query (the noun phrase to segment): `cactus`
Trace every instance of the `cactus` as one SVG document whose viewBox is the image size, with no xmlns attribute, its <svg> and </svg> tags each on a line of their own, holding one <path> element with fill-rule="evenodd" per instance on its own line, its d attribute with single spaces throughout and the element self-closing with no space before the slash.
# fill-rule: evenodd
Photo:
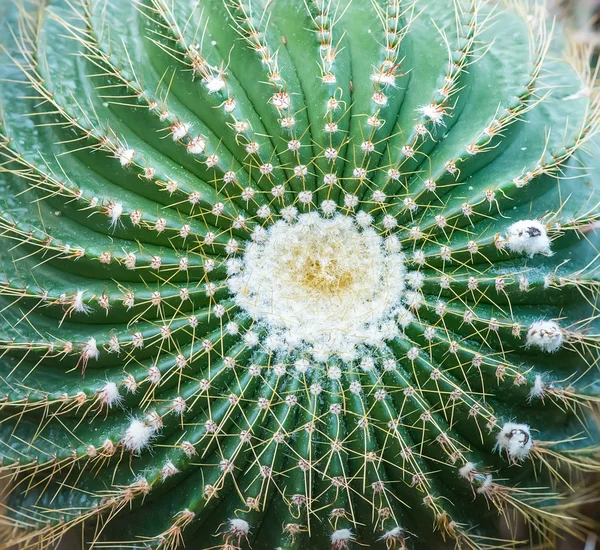
<svg viewBox="0 0 600 550">
<path fill-rule="evenodd" d="M 51 548 L 72 530 L 87 548 L 175 550 L 182 547 L 263 550 L 378 548 L 388 549 L 554 547 L 562 532 L 584 539 L 594 527 L 577 506 L 594 500 L 596 474 L 600 469 L 596 408 L 599 399 L 598 350 L 597 174 L 600 165 L 592 150 L 600 121 L 600 107 L 586 53 L 561 35 L 541 4 L 516 0 L 489 3 L 477 0 L 21 0 L 0 6 L 3 23 L 0 98 L 0 350 L 0 470 L 5 480 L 0 548 Z"/>
</svg>

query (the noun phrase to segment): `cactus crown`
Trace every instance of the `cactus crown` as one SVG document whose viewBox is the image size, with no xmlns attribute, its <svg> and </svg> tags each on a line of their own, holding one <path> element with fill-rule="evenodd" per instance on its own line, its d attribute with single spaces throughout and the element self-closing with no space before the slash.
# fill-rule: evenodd
<svg viewBox="0 0 600 550">
<path fill-rule="evenodd" d="M 52 547 L 69 530 L 77 530 L 87 547 L 170 550 L 181 548 L 325 549 L 455 547 L 469 549 L 509 548 L 519 540 L 551 548 L 560 529 L 583 538 L 590 524 L 574 510 L 594 493 L 578 484 L 600 468 L 593 410 L 598 400 L 597 253 L 593 231 L 598 219 L 592 158 L 583 152 L 599 128 L 599 105 L 585 54 L 559 35 L 541 5 L 514 0 L 489 4 L 480 0 L 25 0 L 0 7 L 6 21 L 0 70 L 0 312 L 0 451 L 5 488 L 4 540 L 23 549 Z M 528 534 L 519 530 L 520 516 L 530 523 Z"/>
</svg>

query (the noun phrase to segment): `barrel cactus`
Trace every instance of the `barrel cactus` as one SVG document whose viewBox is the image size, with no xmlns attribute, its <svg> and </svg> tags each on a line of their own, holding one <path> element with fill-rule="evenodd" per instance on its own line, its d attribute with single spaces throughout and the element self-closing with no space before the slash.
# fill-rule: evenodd
<svg viewBox="0 0 600 550">
<path fill-rule="evenodd" d="M 182 547 L 263 550 L 378 548 L 382 549 L 552 547 L 564 531 L 583 540 L 593 527 L 577 506 L 594 499 L 595 474 L 600 469 L 596 409 L 598 385 L 598 161 L 593 148 L 600 110 L 586 53 L 559 32 L 541 4 L 535 2 L 462 0 L 21 0 L 0 5 L 2 49 L 0 99 L 0 387 L 0 451 L 3 482 L 2 548 L 52 548 L 71 530 L 86 548 L 175 550 Z"/>
</svg>

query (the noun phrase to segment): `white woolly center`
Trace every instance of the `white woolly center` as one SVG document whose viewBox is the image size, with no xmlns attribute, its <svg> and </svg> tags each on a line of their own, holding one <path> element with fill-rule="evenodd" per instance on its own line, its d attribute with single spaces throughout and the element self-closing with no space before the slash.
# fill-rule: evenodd
<svg viewBox="0 0 600 550">
<path fill-rule="evenodd" d="M 378 346 L 397 335 L 396 318 L 407 311 L 401 305 L 405 282 L 404 256 L 393 247 L 386 249 L 385 242 L 372 228 L 360 228 L 352 218 L 339 215 L 331 219 L 322 218 L 318 213 L 302 214 L 295 223 L 278 222 L 266 231 L 260 239 L 247 247 L 241 263 L 228 280 L 228 285 L 238 304 L 255 320 L 267 328 L 267 343 L 269 348 L 281 351 L 306 347 L 317 360 L 326 360 L 329 355 L 337 354 L 344 360 L 354 359 L 358 345 Z"/>
</svg>

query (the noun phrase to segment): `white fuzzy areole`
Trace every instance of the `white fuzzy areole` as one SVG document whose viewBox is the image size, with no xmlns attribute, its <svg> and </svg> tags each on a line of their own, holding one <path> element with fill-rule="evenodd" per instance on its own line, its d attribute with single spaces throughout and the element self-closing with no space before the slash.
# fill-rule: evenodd
<svg viewBox="0 0 600 550">
<path fill-rule="evenodd" d="M 545 391 L 545 385 L 541 376 L 540 375 L 536 375 L 534 380 L 534 384 L 530 392 L 529 397 L 530 401 L 536 398 L 541 399 L 544 397 Z"/>
<path fill-rule="evenodd" d="M 352 217 L 339 215 L 327 220 L 316 213 L 300 215 L 295 223 L 277 222 L 265 232 L 264 239 L 250 244 L 246 249 L 239 271 L 228 278 L 228 286 L 236 301 L 251 317 L 267 329 L 269 347 L 275 351 L 304 348 L 312 352 L 316 360 L 325 361 L 331 354 L 337 354 L 344 360 L 354 360 L 358 345 L 379 346 L 397 335 L 396 317 L 405 310 L 401 305 L 405 286 L 404 256 L 398 251 L 386 250 L 384 239 L 371 228 L 361 229 Z"/>
<path fill-rule="evenodd" d="M 126 167 L 132 164 L 135 154 L 135 150 L 128 148 L 120 147 L 116 152 L 116 156 L 119 160 L 121 166 Z"/>
<path fill-rule="evenodd" d="M 98 392 L 98 399 L 104 404 L 106 404 L 110 409 L 114 405 L 118 405 L 122 401 L 122 397 L 119 392 L 117 385 L 113 382 L 107 382 L 103 388 Z"/>
<path fill-rule="evenodd" d="M 468 479 L 470 479 L 472 473 L 477 471 L 476 470 L 476 465 L 472 462 L 466 462 L 465 465 L 460 468 L 459 469 L 459 473 L 461 477 Z"/>
<path fill-rule="evenodd" d="M 393 541 L 401 541 L 404 537 L 405 532 L 403 528 L 397 526 L 392 529 L 384 533 L 378 540 Z"/>
<path fill-rule="evenodd" d="M 108 210 L 108 214 L 110 219 L 110 227 L 114 229 L 118 225 L 119 220 L 123 213 L 123 207 L 122 203 L 116 202 L 111 204 Z"/>
<path fill-rule="evenodd" d="M 125 448 L 135 454 L 139 454 L 143 449 L 149 446 L 156 429 L 151 426 L 146 425 L 144 422 L 133 418 L 121 441 Z"/>
<path fill-rule="evenodd" d="M 426 117 L 430 120 L 436 125 L 444 125 L 443 120 L 445 114 L 443 109 L 440 105 L 432 104 L 421 106 L 418 110 L 422 115 Z"/>
<path fill-rule="evenodd" d="M 233 518 L 229 520 L 230 530 L 231 532 L 245 536 L 249 533 L 250 527 L 247 521 L 239 518 Z"/>
<path fill-rule="evenodd" d="M 163 481 L 167 478 L 178 473 L 179 473 L 179 471 L 175 466 L 169 459 L 163 466 L 161 470 L 161 477 Z"/>
<path fill-rule="evenodd" d="M 522 461 L 527 457 L 533 444 L 533 440 L 530 433 L 530 427 L 526 424 L 521 424 L 509 422 L 504 424 L 497 436 L 497 447 L 501 450 L 505 450 L 510 458 L 516 461 Z"/>
<path fill-rule="evenodd" d="M 476 489 L 478 494 L 483 494 L 489 491 L 492 487 L 493 481 L 493 477 L 491 474 L 487 474 L 483 480 L 480 487 Z"/>
<path fill-rule="evenodd" d="M 331 534 L 330 539 L 332 543 L 332 547 L 335 549 L 347 548 L 349 542 L 355 540 L 355 536 L 350 529 L 340 529 L 335 531 Z"/>
<path fill-rule="evenodd" d="M 525 254 L 531 257 L 537 254 L 541 254 L 545 256 L 551 256 L 551 242 L 544 225 L 540 222 L 536 220 L 521 220 L 511 225 L 506 232 L 506 246 L 509 251 L 519 254 Z"/>
<path fill-rule="evenodd" d="M 555 321 L 541 320 L 533 323 L 528 330 L 526 337 L 526 347 L 536 347 L 546 352 L 553 353 L 560 349 L 564 341 L 564 337 L 559 325 Z"/>
<path fill-rule="evenodd" d="M 99 355 L 99 351 L 97 346 L 97 342 L 95 338 L 91 337 L 86 343 L 83 348 L 82 352 L 82 356 L 85 361 L 93 358 L 97 360 Z"/>
<path fill-rule="evenodd" d="M 207 89 L 210 94 L 215 93 L 221 90 L 226 85 L 224 79 L 219 75 L 215 76 L 209 76 L 204 79 L 204 83 Z"/>
</svg>

